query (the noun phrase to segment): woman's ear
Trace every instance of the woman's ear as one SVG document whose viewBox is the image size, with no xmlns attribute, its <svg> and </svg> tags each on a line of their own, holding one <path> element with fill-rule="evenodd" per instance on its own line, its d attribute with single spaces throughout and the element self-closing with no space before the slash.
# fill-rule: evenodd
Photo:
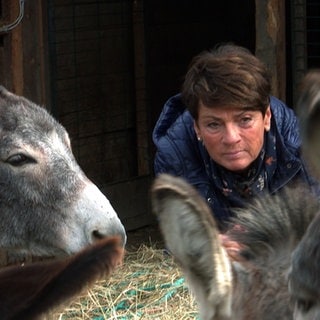
<svg viewBox="0 0 320 320">
<path fill-rule="evenodd" d="M 202 140 L 199 128 L 195 120 L 194 121 L 194 128 L 197 138 L 198 141 L 202 141 Z"/>
<path fill-rule="evenodd" d="M 270 105 L 267 108 L 267 109 L 264 116 L 264 125 L 265 131 L 269 131 L 271 126 L 271 117 L 272 117 Z"/>
</svg>

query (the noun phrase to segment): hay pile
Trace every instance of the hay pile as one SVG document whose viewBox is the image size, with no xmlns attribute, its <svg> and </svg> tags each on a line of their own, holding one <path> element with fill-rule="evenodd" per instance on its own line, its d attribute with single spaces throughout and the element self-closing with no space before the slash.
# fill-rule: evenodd
<svg viewBox="0 0 320 320">
<path fill-rule="evenodd" d="M 87 293 L 75 301 L 61 313 L 57 315 L 56 319 L 87 319 L 94 320 L 115 319 L 119 320 L 152 319 L 162 320 L 173 319 L 198 319 L 195 303 L 193 297 L 189 293 L 182 274 L 173 261 L 171 256 L 165 253 L 163 249 L 158 249 L 151 245 L 149 246 L 143 244 L 137 250 L 130 249 L 126 254 L 124 264 L 114 272 L 110 278 L 105 281 L 99 282 Z"/>
</svg>

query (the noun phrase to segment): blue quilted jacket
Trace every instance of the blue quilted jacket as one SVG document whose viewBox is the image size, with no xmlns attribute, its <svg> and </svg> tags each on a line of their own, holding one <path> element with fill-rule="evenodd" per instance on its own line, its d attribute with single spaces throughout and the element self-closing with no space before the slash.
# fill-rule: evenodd
<svg viewBox="0 0 320 320">
<path fill-rule="evenodd" d="M 153 140 L 157 150 L 154 162 L 154 166 L 155 174 L 164 173 L 168 173 L 177 176 L 181 176 L 194 186 L 207 201 L 213 211 L 216 218 L 222 222 L 227 221 L 231 213 L 228 201 L 215 186 L 211 178 L 212 174 L 209 163 L 210 158 L 202 143 L 197 140 L 193 125 L 193 119 L 182 102 L 180 94 L 176 94 L 167 101 L 157 122 L 153 132 Z M 270 103 L 272 112 L 271 125 L 276 133 L 276 140 L 277 158 L 279 164 L 273 176 L 269 178 L 267 187 L 270 193 L 275 193 L 284 186 L 300 179 L 312 187 L 315 183 L 308 175 L 300 157 L 300 142 L 298 126 L 298 122 L 294 112 L 281 101 L 272 96 Z"/>
</svg>

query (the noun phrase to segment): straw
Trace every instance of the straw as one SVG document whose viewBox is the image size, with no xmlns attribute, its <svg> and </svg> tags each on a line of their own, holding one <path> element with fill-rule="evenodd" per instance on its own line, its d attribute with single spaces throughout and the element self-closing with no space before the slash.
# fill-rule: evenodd
<svg viewBox="0 0 320 320">
<path fill-rule="evenodd" d="M 153 319 L 160 320 L 177 319 L 182 320 L 195 319 L 199 319 L 196 306 L 193 298 L 189 293 L 183 276 L 172 258 L 166 251 L 151 244 L 147 245 L 144 244 L 136 249 L 132 248 L 126 253 L 125 259 L 123 265 L 116 270 L 108 279 L 98 282 L 87 292 L 77 299 L 68 307 L 64 309 L 62 313 L 55 314 L 55 319 L 79 319 L 102 320 L 106 319 L 111 320 L 115 319 L 120 320 Z"/>
</svg>

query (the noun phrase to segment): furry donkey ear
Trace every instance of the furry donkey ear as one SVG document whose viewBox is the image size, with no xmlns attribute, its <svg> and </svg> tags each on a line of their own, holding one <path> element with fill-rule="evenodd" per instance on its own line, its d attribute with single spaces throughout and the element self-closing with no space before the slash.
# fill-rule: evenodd
<svg viewBox="0 0 320 320">
<path fill-rule="evenodd" d="M 226 319 L 231 316 L 231 285 L 232 281 L 231 266 L 224 248 L 220 244 L 218 229 L 208 206 L 194 188 L 181 179 L 164 174 L 158 176 L 155 180 L 152 189 L 152 206 L 153 212 L 157 215 L 163 236 L 168 249 L 173 255 L 180 266 L 185 276 L 191 291 L 193 291 L 199 307 L 201 319 Z"/>
<path fill-rule="evenodd" d="M 122 240 L 118 237 L 114 237 L 104 239 L 84 249 L 74 256 L 69 257 L 63 260 L 54 260 L 46 262 L 39 262 L 23 266 L 16 266 L 5 268 L 0 272 L 0 319 L 19 319 L 30 320 L 41 319 L 57 308 L 63 306 L 73 298 L 91 285 L 96 281 L 110 275 L 113 270 L 122 262 L 124 251 L 122 244 Z"/>
<path fill-rule="evenodd" d="M 292 255 L 291 267 L 289 275 L 289 290 L 295 306 L 295 315 L 296 319 L 319 319 L 320 291 L 320 279 L 319 275 L 320 255 L 320 213 L 318 213 L 309 226 L 302 239 L 294 251 Z M 319 128 L 320 120 L 320 69 L 315 69 L 308 72 L 303 79 L 301 86 L 301 90 L 299 99 L 297 103 L 297 110 L 300 120 L 302 136 L 302 146 L 303 154 L 311 168 L 314 176 L 320 179 L 320 132 Z"/>
<path fill-rule="evenodd" d="M 10 94 L 8 90 L 4 87 L 1 84 L 0 87 L 0 108 L 1 108 L 7 104 L 8 97 Z"/>
<path fill-rule="evenodd" d="M 21 102 L 28 104 L 33 104 L 30 100 L 23 96 L 18 95 L 6 89 L 4 86 L 0 85 L 0 108 L 2 107 L 6 107 L 11 105 L 14 104 Z"/>
<path fill-rule="evenodd" d="M 19 98 L 16 95 L 7 90 L 4 86 L 0 85 L 0 100 L 3 104 L 5 101 L 12 100 L 14 98 Z"/>
<path fill-rule="evenodd" d="M 320 176 L 320 132 L 319 128 L 320 118 L 320 69 L 315 69 L 308 72 L 303 79 L 300 90 L 300 94 L 296 108 L 300 121 L 303 144 L 302 142 L 302 148 L 304 156 L 313 170 L 313 173 L 319 180 Z"/>
</svg>

